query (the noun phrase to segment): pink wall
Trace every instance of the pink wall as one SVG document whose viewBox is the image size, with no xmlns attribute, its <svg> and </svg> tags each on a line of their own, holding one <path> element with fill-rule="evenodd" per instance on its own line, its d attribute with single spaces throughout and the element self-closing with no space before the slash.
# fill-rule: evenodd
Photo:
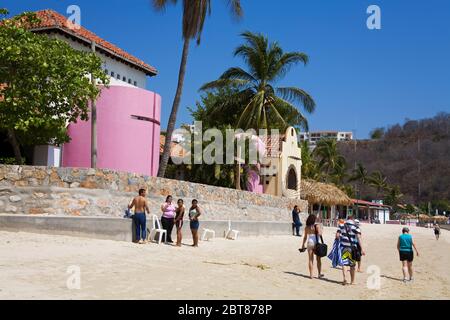
<svg viewBox="0 0 450 320">
<path fill-rule="evenodd" d="M 263 186 L 261 183 L 261 178 L 258 172 L 254 171 L 255 170 L 250 170 L 248 173 L 247 190 L 258 194 L 262 194 L 263 192 Z"/>
<path fill-rule="evenodd" d="M 135 87 L 113 86 L 109 88 L 104 88 L 97 102 L 97 131 L 98 157 L 97 164 L 98 168 L 110 169 L 155 176 L 157 175 L 159 160 L 161 97 L 155 93 Z M 78 123 L 69 125 L 69 134 L 72 140 L 63 146 L 63 153 L 62 166 L 67 167 L 90 167 L 91 122 L 78 121 Z M 144 117 L 146 121 L 133 119 L 132 116 Z"/>
</svg>

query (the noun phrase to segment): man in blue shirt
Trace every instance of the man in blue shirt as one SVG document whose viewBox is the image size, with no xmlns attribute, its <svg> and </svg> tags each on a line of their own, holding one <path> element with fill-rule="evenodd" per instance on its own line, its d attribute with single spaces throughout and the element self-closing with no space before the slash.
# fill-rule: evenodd
<svg viewBox="0 0 450 320">
<path fill-rule="evenodd" d="M 414 257 L 413 247 L 416 252 L 417 256 L 420 256 L 411 235 L 409 233 L 409 228 L 404 227 L 402 231 L 402 235 L 400 235 L 398 240 L 397 247 L 400 257 L 400 261 L 402 262 L 403 280 L 404 284 L 408 281 L 407 276 L 409 273 L 409 281 L 413 281 L 413 269 L 412 264 Z"/>
<path fill-rule="evenodd" d="M 300 212 L 297 205 L 295 205 L 293 210 L 292 213 L 292 220 L 293 218 L 292 229 L 293 235 L 300 236 L 301 236 L 300 229 L 302 225 L 299 215 Z M 296 232 L 294 235 L 294 228 Z"/>
</svg>

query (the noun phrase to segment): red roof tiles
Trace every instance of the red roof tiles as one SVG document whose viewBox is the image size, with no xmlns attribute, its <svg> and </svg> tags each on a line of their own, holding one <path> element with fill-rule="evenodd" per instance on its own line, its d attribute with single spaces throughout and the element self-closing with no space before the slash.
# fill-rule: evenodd
<svg viewBox="0 0 450 320">
<path fill-rule="evenodd" d="M 41 22 L 31 28 L 32 31 L 43 31 L 56 29 L 70 35 L 81 39 L 89 43 L 95 42 L 97 49 L 102 49 L 112 55 L 131 64 L 147 73 L 147 75 L 155 76 L 158 72 L 155 68 L 147 64 L 141 60 L 133 56 L 116 46 L 102 39 L 92 32 L 80 26 L 77 28 L 71 28 L 70 23 L 66 17 L 50 9 L 34 12 Z"/>
</svg>

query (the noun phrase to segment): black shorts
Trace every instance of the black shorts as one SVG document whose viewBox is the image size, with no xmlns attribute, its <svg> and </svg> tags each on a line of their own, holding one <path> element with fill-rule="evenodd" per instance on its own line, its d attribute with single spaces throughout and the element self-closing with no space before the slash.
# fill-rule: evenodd
<svg viewBox="0 0 450 320">
<path fill-rule="evenodd" d="M 400 261 L 404 261 L 413 262 L 414 256 L 413 252 L 411 251 L 400 251 L 399 253 L 400 257 Z"/>
<path fill-rule="evenodd" d="M 360 247 L 359 243 L 357 243 L 357 249 L 359 253 L 359 256 L 355 257 L 354 256 L 355 261 L 360 262 L 361 260 L 362 254 L 361 245 Z"/>
</svg>

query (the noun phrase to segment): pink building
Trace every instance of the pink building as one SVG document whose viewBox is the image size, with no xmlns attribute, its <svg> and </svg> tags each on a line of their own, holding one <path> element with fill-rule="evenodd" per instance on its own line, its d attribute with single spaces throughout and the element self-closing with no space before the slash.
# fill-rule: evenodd
<svg viewBox="0 0 450 320">
<path fill-rule="evenodd" d="M 39 27 L 35 27 L 32 31 L 46 34 L 51 37 L 63 40 L 77 50 L 90 51 L 94 49 L 97 55 L 103 60 L 105 73 L 110 76 L 110 88 L 103 88 L 100 96 L 96 102 L 97 110 L 97 142 L 98 146 L 97 161 L 98 168 L 110 169 L 149 175 L 157 175 L 159 160 L 160 119 L 161 111 L 161 97 L 156 93 L 146 90 L 147 77 L 152 77 L 158 74 L 156 69 L 82 27 L 78 28 L 70 28 L 66 17 L 52 10 L 43 10 L 36 13 L 41 21 Z M 34 159 L 35 165 L 42 165 L 72 167 L 90 167 L 91 122 L 78 121 L 78 123 L 70 125 L 68 129 L 71 141 L 60 148 L 52 146 L 41 146 L 36 148 Z"/>
</svg>

